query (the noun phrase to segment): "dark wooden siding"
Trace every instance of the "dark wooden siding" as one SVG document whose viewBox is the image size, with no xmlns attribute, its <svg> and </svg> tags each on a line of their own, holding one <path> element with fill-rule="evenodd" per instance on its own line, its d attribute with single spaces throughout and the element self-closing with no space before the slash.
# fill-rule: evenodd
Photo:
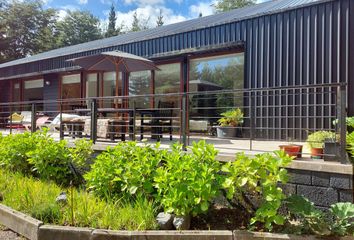
<svg viewBox="0 0 354 240">
<path fill-rule="evenodd" d="M 59 78 L 59 74 L 47 74 L 45 75 L 44 76 L 44 83 L 43 98 L 45 100 L 49 100 L 58 99 L 60 98 L 59 93 L 59 87 L 60 83 Z M 58 108 L 57 104 L 50 102 L 48 102 L 44 104 L 44 111 L 49 112 L 51 111 L 57 111 L 59 109 Z M 54 112 L 53 113 L 52 115 L 56 115 L 55 114 Z"/>
</svg>

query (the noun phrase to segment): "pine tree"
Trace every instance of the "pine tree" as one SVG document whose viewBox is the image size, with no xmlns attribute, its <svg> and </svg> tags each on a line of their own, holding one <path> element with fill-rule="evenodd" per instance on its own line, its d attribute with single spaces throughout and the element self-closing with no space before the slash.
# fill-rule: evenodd
<svg viewBox="0 0 354 240">
<path fill-rule="evenodd" d="M 135 11 L 133 15 L 133 21 L 131 31 L 136 32 L 134 31 L 139 31 L 141 30 L 140 23 L 140 22 L 137 16 L 137 12 Z"/>
<path fill-rule="evenodd" d="M 216 3 L 215 8 L 217 12 L 223 12 L 231 10 L 248 6 L 253 5 L 257 2 L 254 0 L 221 0 Z"/>
<path fill-rule="evenodd" d="M 157 22 L 156 20 L 157 26 L 158 27 L 164 25 L 163 17 L 161 8 L 159 11 L 159 16 L 157 18 Z"/>
<path fill-rule="evenodd" d="M 116 21 L 117 19 L 114 4 L 113 6 L 113 2 L 110 9 L 109 17 L 109 21 L 107 31 L 105 34 L 105 37 L 109 37 L 114 36 L 118 34 L 119 34 L 119 29 L 116 29 Z"/>
</svg>

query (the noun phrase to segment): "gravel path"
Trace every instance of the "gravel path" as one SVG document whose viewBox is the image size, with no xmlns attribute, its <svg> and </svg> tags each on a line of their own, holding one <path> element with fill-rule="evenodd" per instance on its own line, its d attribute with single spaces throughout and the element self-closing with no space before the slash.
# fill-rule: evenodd
<svg viewBox="0 0 354 240">
<path fill-rule="evenodd" d="M 0 225 L 0 240 L 26 240 L 26 238 L 22 237 L 8 229 L 7 228 Z"/>
</svg>

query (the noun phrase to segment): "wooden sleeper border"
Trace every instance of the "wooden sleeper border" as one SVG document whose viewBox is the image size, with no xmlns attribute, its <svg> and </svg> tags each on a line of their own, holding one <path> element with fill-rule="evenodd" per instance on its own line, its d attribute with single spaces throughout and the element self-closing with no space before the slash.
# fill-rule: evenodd
<svg viewBox="0 0 354 240">
<path fill-rule="evenodd" d="M 44 225 L 42 222 L 27 215 L 0 204 L 0 223 L 17 233 L 31 240 L 252 240 L 263 239 L 267 240 L 276 239 L 306 240 L 319 239 L 319 237 L 313 236 L 303 236 L 284 234 L 254 232 L 242 231 L 238 230 L 232 231 L 217 230 L 203 231 L 196 231 L 192 230 L 186 231 L 118 231 L 98 229 L 50 225 Z M 346 236 L 348 237 L 340 237 L 335 239 L 347 240 L 354 239 L 353 237 Z M 326 238 L 330 240 L 334 238 Z"/>
</svg>

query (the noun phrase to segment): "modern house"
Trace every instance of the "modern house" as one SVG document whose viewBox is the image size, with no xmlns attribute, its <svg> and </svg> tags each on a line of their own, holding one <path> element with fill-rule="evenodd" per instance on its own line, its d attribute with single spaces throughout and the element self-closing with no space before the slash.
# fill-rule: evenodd
<svg viewBox="0 0 354 240">
<path fill-rule="evenodd" d="M 343 83 L 347 93 L 346 104 L 348 115 L 354 115 L 354 0 L 275 0 L 244 8 L 178 23 L 137 32 L 132 32 L 109 38 L 53 50 L 18 60 L 0 64 L 0 102 L 14 102 L 112 96 L 119 95 L 168 94 L 174 93 L 222 90 L 245 91 L 236 96 L 231 97 L 231 105 L 243 105 L 246 115 L 251 115 L 250 106 L 254 106 L 254 123 L 259 138 L 266 134 L 268 139 L 278 139 L 290 137 L 303 139 L 303 131 L 288 133 L 293 129 L 325 129 L 330 127 L 336 115 L 336 99 L 338 95 L 334 93 L 337 85 L 325 85 Z M 119 74 L 122 82 L 116 83 L 115 72 L 102 72 L 86 71 L 66 60 L 115 50 L 119 50 L 147 58 L 154 61 L 161 70 Z M 191 112 L 190 116 L 219 117 L 217 112 L 200 109 Z M 58 106 L 44 102 L 42 111 L 49 111 Z M 217 99 L 212 103 L 208 99 L 206 108 L 212 108 L 224 100 Z M 151 104 L 143 101 L 137 104 L 143 107 Z M 199 108 L 204 103 L 199 99 L 196 104 Z M 229 103 L 225 103 L 222 108 L 227 108 Z"/>
<path fill-rule="evenodd" d="M 187 136 L 193 140 L 200 137 L 213 143 L 219 151 L 218 158 L 234 159 L 235 150 L 255 150 L 256 142 L 264 148 L 258 151 L 270 151 L 278 149 L 278 145 L 286 140 L 305 140 L 309 132 L 324 129 L 339 130 L 332 122 L 337 118 L 343 123 L 345 115 L 354 116 L 354 0 L 274 0 L 249 7 L 138 32 L 133 32 L 118 36 L 45 52 L 37 55 L 5 63 L 0 65 L 0 131 L 9 132 L 5 120 L 1 126 L 1 119 L 8 119 L 10 113 L 23 111 L 25 107 L 23 102 L 38 101 L 37 108 L 46 115 L 54 114 L 62 116 L 58 111 L 85 112 L 90 111 L 90 118 L 78 124 L 92 137 L 95 130 L 105 118 L 97 119 L 95 103 L 102 109 L 111 109 L 118 118 L 118 112 L 141 110 L 140 118 L 147 109 L 161 109 L 162 101 L 174 104 L 173 135 L 170 129 L 170 139 L 178 139 L 177 132 L 185 145 Z M 292 176 L 289 184 L 285 187 L 287 194 L 300 194 L 314 201 L 316 205 L 326 208 L 339 201 L 353 201 L 353 166 L 345 162 L 345 129 L 341 127 L 340 163 L 305 159 L 292 162 L 288 169 Z M 120 73 L 118 79 L 114 71 L 87 71 L 67 60 L 117 50 L 130 53 L 153 60 L 160 70 Z M 244 112 L 244 124 L 240 127 L 239 138 L 221 139 L 213 136 L 216 122 L 224 110 L 239 108 Z M 140 122 L 140 130 L 144 125 L 133 116 L 133 125 L 129 122 L 129 137 L 146 133 L 135 131 L 135 124 Z M 242 148 L 242 144 L 249 142 L 248 149 Z M 74 106 L 61 106 L 64 102 Z M 171 143 L 168 139 L 161 144 Z M 8 102 L 22 102 L 12 105 Z M 97 148 L 107 146 L 96 144 Z"/>
</svg>

